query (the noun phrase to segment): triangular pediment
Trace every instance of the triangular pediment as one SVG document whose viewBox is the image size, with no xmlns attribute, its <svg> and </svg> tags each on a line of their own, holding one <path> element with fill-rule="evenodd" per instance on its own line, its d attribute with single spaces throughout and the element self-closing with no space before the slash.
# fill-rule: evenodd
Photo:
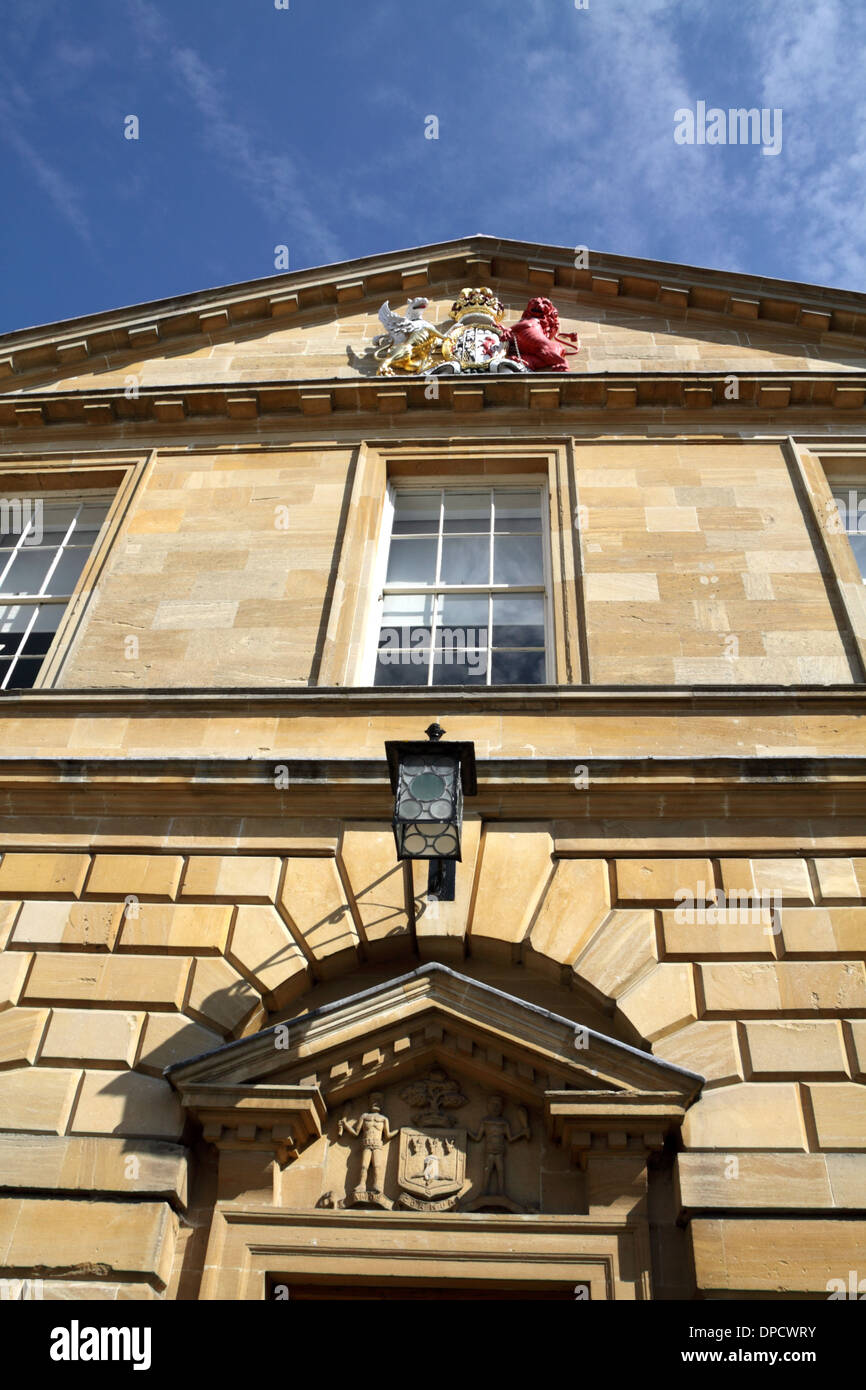
<svg viewBox="0 0 866 1390">
<path fill-rule="evenodd" d="M 436 962 L 407 974 L 167 1069 L 166 1075 L 181 1093 L 208 1089 L 263 1088 L 277 1095 L 282 1087 L 317 1091 L 328 1110 L 370 1090 L 437 1066 L 510 1096 L 517 1104 L 536 1104 L 545 1093 L 567 1091 L 675 1095 L 683 1106 L 692 1101 L 704 1078 L 600 1033 L 466 977 Z"/>
<path fill-rule="evenodd" d="M 488 284 L 506 305 L 506 323 L 517 320 L 530 297 L 542 293 L 558 304 L 562 328 L 580 333 L 584 349 L 573 365 L 577 373 L 714 369 L 723 363 L 741 370 L 794 370 L 813 364 L 861 366 L 866 345 L 866 297 L 848 292 L 608 254 L 518 242 L 481 235 L 186 295 L 0 336 L 0 388 L 4 394 L 122 390 L 131 375 L 141 390 L 212 384 L 344 379 L 365 375 L 365 353 L 378 326 L 375 314 L 385 299 L 401 310 L 412 295 L 429 297 L 428 320 L 444 324 L 452 298 L 464 284 Z"/>
</svg>

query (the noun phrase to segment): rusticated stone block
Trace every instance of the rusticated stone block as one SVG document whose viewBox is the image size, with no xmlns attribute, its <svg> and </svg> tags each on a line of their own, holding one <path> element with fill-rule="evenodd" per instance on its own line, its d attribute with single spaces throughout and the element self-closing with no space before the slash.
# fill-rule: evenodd
<svg viewBox="0 0 866 1390">
<path fill-rule="evenodd" d="M 223 1036 L 205 1028 L 182 1015 L 154 1013 L 147 1016 L 144 1035 L 136 1068 L 149 1074 L 161 1076 L 164 1068 L 178 1061 L 185 1060 L 213 1050 L 224 1043 Z"/>
<path fill-rule="evenodd" d="M 232 910 L 229 906 L 149 903 L 142 902 L 127 912 L 121 930 L 117 950 L 126 951 L 163 951 L 167 953 L 177 952 L 190 955 L 208 954 L 219 955 L 224 950 L 232 917 Z"/>
<path fill-rule="evenodd" d="M 844 1221 L 778 1217 L 774 1219 L 693 1219 L 690 1228 L 697 1285 L 703 1291 L 786 1293 L 811 1292 L 827 1296 L 829 1279 L 837 1277 L 847 1286 L 848 1271 L 862 1266 L 862 1253 L 866 1245 L 866 1221 Z"/>
<path fill-rule="evenodd" d="M 234 1030 L 252 1011 L 261 1001 L 258 993 L 228 962 L 221 958 L 198 957 L 195 961 L 189 994 L 188 1009 L 200 1016 L 206 1025 L 213 1024 L 228 1033 Z"/>
<path fill-rule="evenodd" d="M 0 1133 L 0 1187 L 38 1190 L 118 1192 L 128 1196 L 145 1194 L 175 1199 L 185 1206 L 187 1196 L 188 1158 L 186 1149 L 170 1143 L 145 1139 L 133 1145 L 127 1140 L 104 1137 L 78 1137 Z"/>
<path fill-rule="evenodd" d="M 619 997 L 617 1006 L 646 1041 L 653 1042 L 696 1020 L 697 1014 L 692 967 L 684 963 L 667 963 L 658 966 Z"/>
<path fill-rule="evenodd" d="M 5 949 L 21 904 L 15 901 L 1 901 L 0 906 L 0 951 Z"/>
<path fill-rule="evenodd" d="M 17 946 L 23 945 L 69 947 L 103 950 L 112 950 L 123 915 L 122 905 L 95 902 L 29 901 L 23 904 L 12 934 L 11 944 Z"/>
<path fill-rule="evenodd" d="M 71 1134 L 112 1134 L 173 1140 L 179 1137 L 183 1129 L 184 1117 L 178 1098 L 167 1081 L 129 1071 L 86 1070 L 70 1128 Z"/>
<path fill-rule="evenodd" d="M 234 903 L 266 903 L 275 901 L 279 880 L 281 862 L 278 858 L 243 855 L 231 856 L 191 856 L 187 864 L 181 889 L 182 899 L 217 899 Z"/>
<path fill-rule="evenodd" d="M 654 902 L 672 903 L 681 901 L 684 892 L 710 900 L 715 894 L 713 871 L 709 860 L 705 858 L 689 859 L 616 859 L 617 904 Z"/>
<path fill-rule="evenodd" d="M 563 967 L 572 965 L 594 930 L 600 923 L 611 906 L 607 865 L 602 859 L 559 859 L 556 863 L 553 875 L 530 933 L 525 950 L 526 963 L 555 979 L 560 978 Z"/>
<path fill-rule="evenodd" d="M 866 898 L 866 859 L 852 859 L 843 857 L 817 858 L 813 861 L 818 879 L 820 892 L 823 899 L 827 901 Z"/>
<path fill-rule="evenodd" d="M 773 914 L 769 909 L 754 911 L 733 906 L 723 909 L 708 909 L 704 915 L 711 920 L 677 920 L 682 914 L 679 909 L 662 911 L 663 933 L 666 956 L 692 959 L 722 955 L 774 957 Z"/>
<path fill-rule="evenodd" d="M 164 1288 L 171 1273 L 179 1221 L 166 1202 L 78 1201 L 11 1197 L 0 1199 L 0 1265 L 15 1268 L 38 1267 L 61 1270 L 82 1265 L 104 1264 L 118 1277 L 136 1274 L 153 1280 L 158 1288 Z M 46 1232 L 50 1232 L 50 1239 L 46 1244 Z"/>
<path fill-rule="evenodd" d="M 396 860 L 394 838 L 390 826 L 367 823 L 346 825 L 341 842 L 340 857 L 353 895 L 368 947 L 375 956 L 392 955 L 407 945 L 409 930 L 403 864 Z"/>
<path fill-rule="evenodd" d="M 707 1209 L 744 1208 L 754 1210 L 784 1210 L 794 1208 L 831 1208 L 835 1205 L 824 1155 L 801 1153 L 700 1152 L 677 1154 L 676 1165 L 680 1208 Z"/>
<path fill-rule="evenodd" d="M 417 942 L 419 955 L 424 959 L 436 959 L 455 964 L 458 969 L 466 951 L 466 929 L 476 875 L 476 863 L 481 840 L 481 823 L 478 817 L 466 817 L 463 824 L 462 837 L 462 859 L 455 867 L 455 887 L 454 900 L 449 902 L 430 897 L 427 892 L 429 867 L 418 860 L 411 865 L 415 904 Z M 405 955 L 408 943 L 405 938 L 390 938 L 393 946 Z"/>
<path fill-rule="evenodd" d="M 122 1066 L 130 1066 L 134 1063 L 136 1049 L 144 1018 L 142 1013 L 114 1010 L 83 1009 L 55 1009 L 52 1014 L 41 1058 L 43 1062 L 97 1061 Z"/>
<path fill-rule="evenodd" d="M 848 1020 L 845 1025 L 850 1036 L 854 1059 L 854 1073 L 859 1079 L 866 1078 L 866 1019 Z"/>
<path fill-rule="evenodd" d="M 812 903 L 814 898 L 807 864 L 803 859 L 781 857 L 749 860 L 721 859 L 720 864 L 723 885 L 726 895 L 732 892 L 742 892 L 792 902 Z"/>
<path fill-rule="evenodd" d="M 353 918 L 334 861 L 330 859 L 293 857 L 289 859 L 280 898 L 280 909 L 294 927 L 298 940 L 303 942 L 315 961 L 315 969 L 324 979 L 341 973 L 355 963 L 358 957 L 358 937 Z"/>
<path fill-rule="evenodd" d="M 786 953 L 799 955 L 840 954 L 866 956 L 866 907 L 835 906 L 812 908 L 782 908 L 782 936 Z"/>
<path fill-rule="evenodd" d="M 252 979 L 262 994 L 272 994 L 279 998 L 280 1008 L 305 991 L 310 981 L 307 961 L 285 924 L 272 905 L 243 905 L 238 910 L 227 955 L 228 960 L 241 972 Z"/>
<path fill-rule="evenodd" d="M 184 862 L 182 856 L 172 855 L 121 854 L 96 854 L 85 888 L 87 895 L 106 896 L 122 902 L 129 894 L 145 900 L 174 899 Z"/>
<path fill-rule="evenodd" d="M 33 957 L 32 955 L 6 951 L 0 955 L 0 1012 L 17 1003 Z"/>
<path fill-rule="evenodd" d="M 784 962 L 775 963 L 753 962 L 744 963 L 722 962 L 705 963 L 695 967 L 700 971 L 707 1015 L 719 1014 L 746 1015 L 778 1012 L 815 1013 L 838 1013 L 866 1008 L 866 979 L 862 962 Z"/>
<path fill-rule="evenodd" d="M 805 1088 L 810 1097 L 820 1149 L 832 1150 L 866 1150 L 866 1086 L 850 1082 L 836 1083 L 807 1083 Z"/>
<path fill-rule="evenodd" d="M 654 913 L 648 909 L 615 909 L 608 914 L 574 964 L 575 975 L 586 981 L 602 994 L 616 999 L 638 977 L 658 961 Z"/>
<path fill-rule="evenodd" d="M 35 895 L 77 897 L 81 892 L 90 862 L 90 856 L 85 854 L 55 854 L 10 852 L 5 855 L 0 866 L 0 894 L 16 896 L 24 898 Z"/>
<path fill-rule="evenodd" d="M 11 1008 L 0 1012 L 0 1067 L 17 1066 L 32 1063 L 35 1059 L 48 1017 L 48 1011 L 43 1009 Z"/>
<path fill-rule="evenodd" d="M 781 1020 L 777 1021 L 748 1021 L 743 1025 L 747 1041 L 752 1076 L 773 1075 L 807 1076 L 818 1073 L 846 1075 L 846 1063 L 841 1024 L 834 1020 Z"/>
<path fill-rule="evenodd" d="M 486 827 L 482 838 L 475 901 L 470 924 L 470 937 L 473 953 L 510 962 L 525 936 L 537 904 L 552 871 L 552 838 L 545 830 L 523 825 L 502 826 L 493 824 Z"/>
<path fill-rule="evenodd" d="M 44 1301 L 70 1302 L 75 1303 L 86 1301 L 112 1302 L 141 1301 L 161 1301 L 162 1295 L 148 1284 L 137 1282 L 124 1283 L 100 1281 L 78 1281 L 62 1279 L 42 1279 L 40 1289 Z"/>
<path fill-rule="evenodd" d="M 81 1074 L 78 1070 L 28 1066 L 0 1073 L 0 1123 L 5 1130 L 63 1134 L 66 1130 Z"/>
<path fill-rule="evenodd" d="M 688 1149 L 778 1149 L 805 1150 L 807 1146 L 805 1128 L 796 1084 L 790 1083 L 757 1083 L 752 1082 L 717 1088 L 703 1093 L 698 1101 L 687 1111 L 682 1128 L 683 1145 Z"/>
<path fill-rule="evenodd" d="M 36 956 L 25 990 L 24 1002 L 74 1006 L 79 1003 L 100 1004 L 117 1007 L 131 1007 L 179 1009 L 183 1003 L 190 966 L 189 959 L 170 957 L 136 957 L 42 953 Z"/>
<path fill-rule="evenodd" d="M 743 1080 L 743 1071 L 735 1024 L 731 1022 L 701 1022 L 693 1023 L 663 1038 L 652 1050 L 656 1056 L 704 1076 L 709 1086 L 733 1080 Z"/>
</svg>

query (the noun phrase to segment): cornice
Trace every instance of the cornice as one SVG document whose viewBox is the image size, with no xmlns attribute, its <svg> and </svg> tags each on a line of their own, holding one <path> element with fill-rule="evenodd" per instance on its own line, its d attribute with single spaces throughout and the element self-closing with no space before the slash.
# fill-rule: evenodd
<svg viewBox="0 0 866 1390">
<path fill-rule="evenodd" d="M 711 414 L 734 424 L 763 422 L 781 415 L 806 427 L 817 414 L 845 413 L 845 425 L 861 424 L 866 408 L 866 372 L 822 370 L 795 372 L 686 372 L 534 373 L 493 376 L 436 378 L 437 396 L 429 399 L 430 378 L 340 378 L 204 384 L 142 390 L 133 398 L 121 388 L 0 394 L 0 436 L 17 438 L 44 430 L 77 434 L 108 429 L 126 439 L 161 434 L 168 438 L 225 429 L 254 430 L 261 425 L 323 424 L 328 416 L 336 423 L 373 418 L 379 427 L 408 417 L 433 423 L 454 415 L 464 418 L 484 411 L 502 416 L 566 417 L 577 422 L 628 417 L 688 422 Z M 731 397 L 731 380 L 736 380 L 737 399 Z"/>
<path fill-rule="evenodd" d="M 0 336 L 0 377 L 17 377 L 61 371 L 90 359 L 149 349 L 194 347 L 200 339 L 270 321 L 285 322 L 351 305 L 426 289 L 443 280 L 494 281 L 536 294 L 568 290 L 582 301 L 644 311 L 649 306 L 661 307 L 668 318 L 784 330 L 811 341 L 838 342 L 866 349 L 866 295 L 837 289 L 589 251 L 587 268 L 575 267 L 575 250 L 483 236 L 474 236 L 183 295 L 37 327 L 17 330 Z"/>
<path fill-rule="evenodd" d="M 580 823 L 649 819 L 698 821 L 779 818 L 817 823 L 820 818 L 847 817 L 862 824 L 866 796 L 866 757 L 811 756 L 739 757 L 586 757 L 577 734 L 571 756 L 552 758 L 481 758 L 478 762 L 478 792 L 467 813 L 487 819 L 555 819 Z M 5 758 L 0 761 L 0 814 L 7 830 L 14 830 L 16 818 L 28 815 L 58 817 L 225 816 L 274 820 L 364 820 L 389 821 L 394 807 L 384 750 L 381 757 L 312 760 L 282 757 L 277 749 L 270 759 L 193 758 L 159 755 L 149 758 Z M 332 855 L 335 848 L 319 846 L 310 852 Z M 577 762 L 582 774 L 579 785 L 574 781 Z M 580 846 L 568 844 L 564 854 Z M 283 780 L 274 780 L 278 766 Z"/>
<path fill-rule="evenodd" d="M 332 714 L 341 718 L 349 714 L 376 715 L 415 713 L 419 719 L 429 719 L 437 710 L 452 714 L 479 712 L 606 714 L 649 706 L 680 712 L 687 706 L 695 713 L 723 712 L 740 716 L 754 711 L 788 713 L 850 704 L 852 713 L 866 714 L 866 685 L 843 684 L 822 685 L 678 686 L 645 685 L 517 686 L 478 689 L 469 687 L 410 688 L 300 686 L 293 688 L 242 688 L 50 689 L 0 693 L 0 717 L 54 714 L 60 716 L 123 713 L 149 715 L 238 713 L 290 715 Z"/>
</svg>

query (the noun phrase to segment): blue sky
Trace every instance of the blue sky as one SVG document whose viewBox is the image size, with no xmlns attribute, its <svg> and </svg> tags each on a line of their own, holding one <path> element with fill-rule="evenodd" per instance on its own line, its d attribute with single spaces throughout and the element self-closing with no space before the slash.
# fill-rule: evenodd
<svg viewBox="0 0 866 1390">
<path fill-rule="evenodd" d="M 0 332 L 275 273 L 274 246 L 287 245 L 291 270 L 479 232 L 863 290 L 866 276 L 866 5 L 842 0 L 595 0 L 579 11 L 574 0 L 300 0 L 278 11 L 273 0 L 5 0 L 0 58 L 0 166 L 6 214 L 0 221 Z M 769 157 L 757 146 L 676 144 L 674 112 L 703 100 L 708 106 L 782 109 L 782 150 Z M 139 117 L 140 139 L 124 140 L 124 119 Z M 425 139 L 425 117 L 438 117 L 439 139 Z"/>
</svg>

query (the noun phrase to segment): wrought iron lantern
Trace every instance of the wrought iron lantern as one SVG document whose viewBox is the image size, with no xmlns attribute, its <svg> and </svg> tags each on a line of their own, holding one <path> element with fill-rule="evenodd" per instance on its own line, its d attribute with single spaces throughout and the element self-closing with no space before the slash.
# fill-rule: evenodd
<svg viewBox="0 0 866 1390">
<path fill-rule="evenodd" d="M 454 865 L 461 857 L 461 837 L 463 797 L 477 794 L 474 746 L 471 742 L 441 742 L 444 730 L 435 722 L 426 731 L 429 741 L 390 741 L 385 744 L 392 790 L 395 794 L 393 825 L 398 860 L 426 860 L 430 862 L 429 893 L 442 899 L 454 899 Z"/>
</svg>

